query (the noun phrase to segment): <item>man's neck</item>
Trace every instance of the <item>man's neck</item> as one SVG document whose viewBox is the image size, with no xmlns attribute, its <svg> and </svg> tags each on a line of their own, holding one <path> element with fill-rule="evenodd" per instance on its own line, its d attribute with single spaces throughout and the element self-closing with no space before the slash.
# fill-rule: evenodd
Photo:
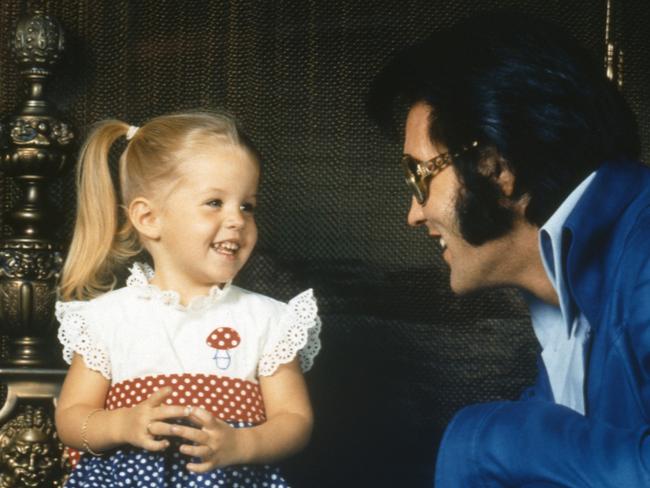
<svg viewBox="0 0 650 488">
<path fill-rule="evenodd" d="M 559 299 L 556 291 L 549 279 L 543 264 L 539 246 L 539 228 L 526 222 L 519 222 L 514 231 L 514 238 L 518 244 L 519 252 L 521 259 L 520 263 L 514 277 L 514 285 L 524 289 L 546 303 L 557 306 L 559 306 Z"/>
<path fill-rule="evenodd" d="M 542 265 L 541 269 L 542 275 L 535 273 L 531 275 L 529 284 L 525 288 L 531 293 L 544 302 L 555 306 L 559 306 L 559 299 L 556 291 L 549 280 Z M 541 264 L 541 258 L 540 260 L 540 266 Z"/>
</svg>

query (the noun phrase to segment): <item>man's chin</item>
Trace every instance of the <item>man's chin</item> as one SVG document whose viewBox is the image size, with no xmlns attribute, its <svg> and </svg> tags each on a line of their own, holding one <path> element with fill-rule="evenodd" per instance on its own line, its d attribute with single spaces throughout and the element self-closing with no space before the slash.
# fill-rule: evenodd
<svg viewBox="0 0 650 488">
<path fill-rule="evenodd" d="M 466 281 L 455 279 L 452 273 L 450 280 L 450 287 L 452 291 L 455 295 L 461 296 L 469 294 L 478 290 L 480 287 L 466 282 Z"/>
</svg>

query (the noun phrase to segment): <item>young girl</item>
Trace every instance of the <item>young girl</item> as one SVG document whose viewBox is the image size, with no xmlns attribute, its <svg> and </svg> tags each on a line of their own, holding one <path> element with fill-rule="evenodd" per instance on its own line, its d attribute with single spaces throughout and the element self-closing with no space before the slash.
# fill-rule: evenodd
<svg viewBox="0 0 650 488">
<path fill-rule="evenodd" d="M 64 357 L 70 364 L 57 406 L 56 423 L 61 442 L 84 452 L 65 486 L 102 487 L 287 486 L 277 469 L 266 465 L 300 450 L 308 441 L 312 426 L 312 413 L 302 373 L 310 367 L 319 347 L 320 323 L 311 289 L 285 304 L 230 284 L 249 257 L 258 237 L 254 216 L 259 175 L 258 161 L 230 118 L 218 114 L 190 113 L 157 117 L 138 129 L 113 119 L 100 124 L 91 134 L 82 151 L 77 175 L 78 205 L 74 235 L 62 275 L 61 297 L 56 309 Z M 125 135 L 128 143 L 119 161 L 119 198 L 112 182 L 107 155 L 113 143 Z M 144 248 L 154 265 L 133 263 L 125 287 L 114 290 L 115 274 Z"/>
</svg>

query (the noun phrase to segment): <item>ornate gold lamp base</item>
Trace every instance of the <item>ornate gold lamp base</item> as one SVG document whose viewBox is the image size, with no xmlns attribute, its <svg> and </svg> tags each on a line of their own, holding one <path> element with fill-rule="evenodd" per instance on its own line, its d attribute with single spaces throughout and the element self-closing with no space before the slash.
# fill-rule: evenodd
<svg viewBox="0 0 650 488">
<path fill-rule="evenodd" d="M 8 338 L 7 353 L 0 363 L 0 382 L 6 390 L 6 398 L 0 409 L 0 488 L 44 488 L 62 485 L 62 447 L 57 437 L 54 422 L 54 404 L 65 374 L 65 369 L 55 367 L 61 362 L 60 350 L 55 338 L 54 303 L 56 299 L 56 285 L 62 261 L 62 248 L 51 236 L 57 220 L 47 203 L 47 183 L 65 170 L 68 160 L 66 154 L 74 137 L 66 123 L 59 120 L 54 107 L 45 97 L 46 82 L 64 50 L 63 31 L 57 21 L 40 11 L 17 21 L 13 50 L 27 87 L 27 98 L 18 112 L 0 120 L 0 169 L 5 177 L 12 177 L 19 190 L 17 205 L 5 216 L 14 233 L 0 240 L 0 325 L 3 335 Z"/>
<path fill-rule="evenodd" d="M 57 364 L 60 360 L 59 347 L 52 346 L 56 343 L 54 336 L 55 326 L 52 312 L 56 298 L 56 279 L 61 263 L 61 250 L 56 244 L 43 240 L 12 238 L 0 242 L 0 319 L 5 333 L 9 338 L 8 355 L 3 362 L 6 366 L 42 367 Z"/>
<path fill-rule="evenodd" d="M 65 375 L 65 370 L 47 369 L 0 368 L 0 379 L 7 389 L 6 400 L 0 411 L 0 479 L 0 488 L 16 488 L 21 487 L 38 488 L 62 486 L 64 471 L 61 458 L 62 446 L 57 436 L 53 419 L 54 403 Z"/>
</svg>

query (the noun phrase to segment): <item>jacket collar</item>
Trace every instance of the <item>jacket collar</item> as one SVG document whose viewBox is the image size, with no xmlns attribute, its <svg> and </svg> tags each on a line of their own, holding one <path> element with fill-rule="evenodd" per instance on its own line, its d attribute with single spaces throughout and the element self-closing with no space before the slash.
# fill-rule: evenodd
<svg viewBox="0 0 650 488">
<path fill-rule="evenodd" d="M 641 192 L 648 191 L 650 176 L 649 169 L 640 163 L 620 161 L 604 163 L 598 170 L 593 180 L 563 225 L 571 237 L 567 257 L 567 272 L 569 288 L 579 309 L 583 311 L 592 327 L 597 327 L 607 293 L 608 282 L 603 279 L 619 259 L 623 248 L 623 242 L 631 223 L 621 217 L 630 204 Z"/>
</svg>

